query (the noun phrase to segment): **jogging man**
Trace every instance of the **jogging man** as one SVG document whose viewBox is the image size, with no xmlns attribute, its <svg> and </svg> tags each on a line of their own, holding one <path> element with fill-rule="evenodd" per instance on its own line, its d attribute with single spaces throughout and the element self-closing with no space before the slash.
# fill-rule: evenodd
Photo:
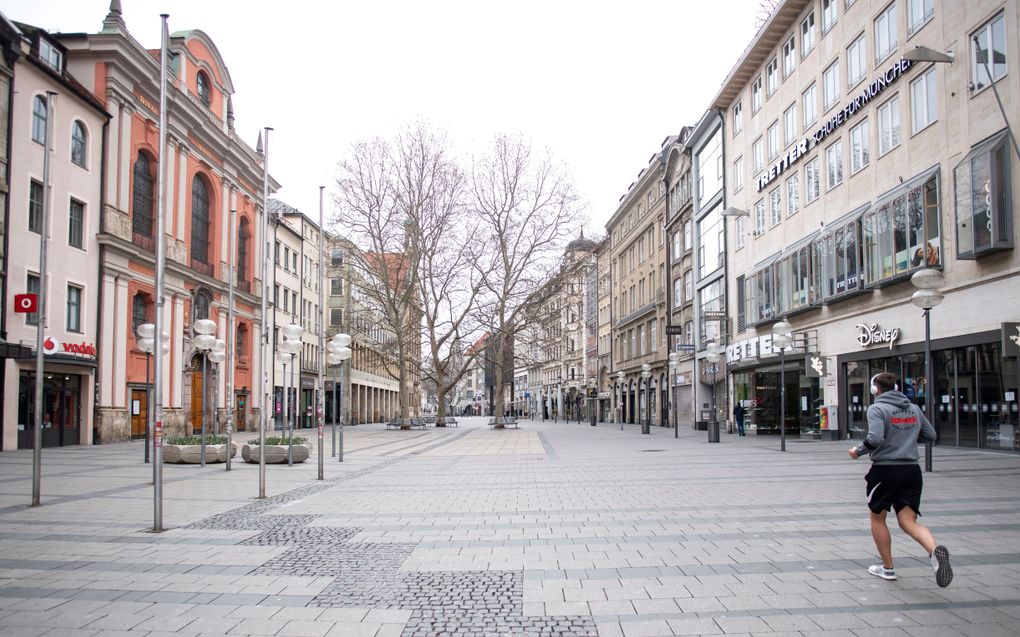
<svg viewBox="0 0 1020 637">
<path fill-rule="evenodd" d="M 937 584 L 941 587 L 949 586 L 953 575 L 946 546 L 938 545 L 930 530 L 917 522 L 923 485 L 921 472 L 918 462 L 918 442 L 935 442 L 935 430 L 919 408 L 898 390 L 897 377 L 890 373 L 875 374 L 871 381 L 871 392 L 876 399 L 867 412 L 869 432 L 862 444 L 849 450 L 849 455 L 853 460 L 868 453 L 872 458 L 872 466 L 865 478 L 872 535 L 883 563 L 869 567 L 868 573 L 886 580 L 897 580 L 892 557 L 891 536 L 886 521 L 887 512 L 894 507 L 900 528 L 921 545 L 929 553 Z"/>
</svg>

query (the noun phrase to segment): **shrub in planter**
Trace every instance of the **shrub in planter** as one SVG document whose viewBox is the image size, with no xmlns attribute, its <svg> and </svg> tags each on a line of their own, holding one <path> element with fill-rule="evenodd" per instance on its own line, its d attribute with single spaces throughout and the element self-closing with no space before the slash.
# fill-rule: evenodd
<svg viewBox="0 0 1020 637">
<path fill-rule="evenodd" d="M 265 441 L 266 463 L 288 463 L 288 438 L 284 436 L 266 436 Z M 307 438 L 294 436 L 293 441 L 293 462 L 303 462 L 310 456 L 311 444 Z M 247 442 L 241 449 L 242 457 L 247 463 L 259 463 L 259 440 L 256 438 Z"/>
<path fill-rule="evenodd" d="M 197 464 L 201 462 L 201 436 L 192 435 L 167 438 L 164 442 L 162 454 L 164 463 Z M 227 457 L 226 436 L 206 435 L 206 463 L 225 462 Z M 236 455 L 237 451 L 236 443 L 232 443 L 230 452 L 232 457 Z"/>
</svg>

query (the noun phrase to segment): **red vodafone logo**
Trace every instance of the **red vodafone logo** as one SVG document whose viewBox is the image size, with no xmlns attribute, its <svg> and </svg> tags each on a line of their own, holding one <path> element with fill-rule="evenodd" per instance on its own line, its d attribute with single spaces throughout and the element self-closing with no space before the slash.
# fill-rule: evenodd
<svg viewBox="0 0 1020 637">
<path fill-rule="evenodd" d="M 59 351 L 61 343 L 52 337 L 47 337 L 44 341 L 43 346 L 43 350 L 44 354 L 48 355 L 53 354 Z"/>
<path fill-rule="evenodd" d="M 83 342 L 79 344 L 73 343 L 63 343 L 63 349 L 65 353 L 78 354 L 92 357 L 96 357 L 96 350 L 93 344 Z"/>
</svg>

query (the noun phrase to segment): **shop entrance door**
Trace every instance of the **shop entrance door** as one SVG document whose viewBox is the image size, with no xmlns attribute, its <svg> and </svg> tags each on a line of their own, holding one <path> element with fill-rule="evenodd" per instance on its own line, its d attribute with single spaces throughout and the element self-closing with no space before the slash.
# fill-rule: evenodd
<svg viewBox="0 0 1020 637">
<path fill-rule="evenodd" d="M 192 380 L 191 421 L 191 435 L 196 435 L 201 431 L 203 420 L 203 376 L 201 370 L 193 370 L 191 376 Z"/>
<path fill-rule="evenodd" d="M 246 431 L 247 416 L 246 407 L 247 401 L 245 395 L 237 395 L 235 403 L 235 431 Z"/>
<path fill-rule="evenodd" d="M 866 362 L 849 362 L 847 366 L 847 385 L 846 390 L 848 409 L 848 430 L 851 439 L 862 440 L 866 436 L 868 429 L 866 413 L 870 398 L 868 367 Z"/>
<path fill-rule="evenodd" d="M 146 434 L 148 408 L 147 401 L 147 391 L 143 389 L 132 389 L 131 394 L 131 434 L 132 438 L 144 438 Z"/>
</svg>

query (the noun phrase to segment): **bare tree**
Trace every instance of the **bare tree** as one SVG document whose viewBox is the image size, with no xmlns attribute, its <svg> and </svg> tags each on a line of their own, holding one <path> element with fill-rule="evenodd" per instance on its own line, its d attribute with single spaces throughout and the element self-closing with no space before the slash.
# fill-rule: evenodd
<svg viewBox="0 0 1020 637">
<path fill-rule="evenodd" d="M 407 128 L 390 143 L 377 138 L 354 146 L 348 158 L 341 163 L 337 184 L 338 221 L 359 248 L 352 263 L 370 285 L 365 286 L 363 300 L 382 318 L 391 337 L 385 344 L 391 376 L 400 380 L 400 418 L 407 418 L 411 410 L 407 400 L 409 377 L 416 375 L 434 385 L 438 401 L 438 424 L 445 419 L 446 396 L 464 375 L 474 357 L 463 357 L 456 344 L 476 331 L 476 312 L 481 284 L 475 264 L 477 249 L 476 231 L 464 213 L 465 177 L 449 150 L 446 139 L 422 122 Z M 423 341 L 426 360 L 422 365 Z"/>
<path fill-rule="evenodd" d="M 472 204 L 484 227 L 483 238 L 486 250 L 477 261 L 485 295 L 483 307 L 490 338 L 486 363 L 491 366 L 494 382 L 494 417 L 504 414 L 503 388 L 507 378 L 513 371 L 513 346 L 515 338 L 525 330 L 528 321 L 522 320 L 527 311 L 529 298 L 542 284 L 560 256 L 563 243 L 573 228 L 579 228 L 583 223 L 578 214 L 577 198 L 571 181 L 547 154 L 537 154 L 520 138 L 497 135 L 486 155 L 474 162 L 471 183 Z"/>
<path fill-rule="evenodd" d="M 758 9 L 755 16 L 755 28 L 760 29 L 766 24 L 782 0 L 759 0 Z"/>
</svg>

